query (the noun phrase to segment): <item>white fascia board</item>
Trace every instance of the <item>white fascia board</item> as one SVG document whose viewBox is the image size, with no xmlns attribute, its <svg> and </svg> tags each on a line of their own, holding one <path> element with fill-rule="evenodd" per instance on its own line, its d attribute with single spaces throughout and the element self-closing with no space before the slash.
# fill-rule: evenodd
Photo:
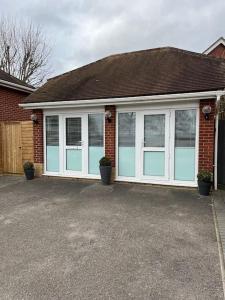
<svg viewBox="0 0 225 300">
<path fill-rule="evenodd" d="M 22 91 L 24 92 L 28 92 L 30 93 L 35 91 L 36 90 L 35 88 L 31 88 L 21 85 L 17 84 L 2 80 L 0 80 L 0 86 L 8 87 L 9 88 Z"/>
<path fill-rule="evenodd" d="M 18 105 L 26 109 L 43 109 L 58 108 L 87 107 L 87 106 L 91 107 L 109 105 L 117 105 L 138 104 L 153 103 L 168 102 L 183 101 L 192 100 L 197 101 L 205 99 L 216 99 L 218 95 L 225 95 L 225 90 L 220 90 L 216 91 L 212 91 L 189 93 L 160 95 L 150 96 L 125 97 L 121 98 L 112 98 L 102 99 L 82 100 L 60 101 L 50 102 L 46 102 L 24 103 Z"/>
<path fill-rule="evenodd" d="M 215 42 L 208 48 L 202 53 L 207 55 L 212 51 L 218 46 L 221 44 L 225 46 L 225 39 L 222 37 L 220 38 Z"/>
</svg>

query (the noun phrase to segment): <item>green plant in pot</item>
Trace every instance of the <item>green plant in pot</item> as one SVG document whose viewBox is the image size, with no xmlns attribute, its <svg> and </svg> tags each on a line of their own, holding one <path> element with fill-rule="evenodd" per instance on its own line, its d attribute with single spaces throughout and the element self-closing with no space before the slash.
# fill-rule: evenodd
<svg viewBox="0 0 225 300">
<path fill-rule="evenodd" d="M 35 171 L 33 162 L 27 161 L 26 161 L 23 166 L 24 172 L 27 180 L 32 180 L 34 177 L 34 173 Z"/>
<path fill-rule="evenodd" d="M 199 172 L 197 176 L 198 178 L 198 187 L 200 195 L 207 196 L 210 194 L 210 190 L 211 190 L 213 174 L 212 173 L 208 171 L 203 170 Z"/>
<path fill-rule="evenodd" d="M 100 165 L 99 169 L 100 167 L 101 180 L 104 185 L 109 185 L 111 181 L 111 175 L 112 171 L 111 160 L 107 157 L 102 157 L 99 162 Z"/>
</svg>

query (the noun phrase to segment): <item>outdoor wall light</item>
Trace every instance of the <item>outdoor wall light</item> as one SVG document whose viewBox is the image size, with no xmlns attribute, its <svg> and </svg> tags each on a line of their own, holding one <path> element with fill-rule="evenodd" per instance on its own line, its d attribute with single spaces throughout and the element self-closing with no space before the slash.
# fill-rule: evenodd
<svg viewBox="0 0 225 300">
<path fill-rule="evenodd" d="M 34 124 L 37 124 L 38 123 L 38 119 L 36 114 L 31 114 L 31 122 L 32 120 Z"/>
<path fill-rule="evenodd" d="M 112 115 L 111 111 L 107 110 L 105 113 L 105 119 L 109 122 L 111 122 L 112 116 Z"/>
<path fill-rule="evenodd" d="M 206 105 L 202 108 L 202 112 L 204 115 L 205 120 L 209 120 L 210 112 L 211 114 L 212 109 L 210 105 Z"/>
</svg>

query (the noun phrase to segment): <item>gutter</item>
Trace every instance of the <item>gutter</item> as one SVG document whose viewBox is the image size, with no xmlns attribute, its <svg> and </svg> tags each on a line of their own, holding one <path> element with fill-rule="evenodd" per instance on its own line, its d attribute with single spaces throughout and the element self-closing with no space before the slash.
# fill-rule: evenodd
<svg viewBox="0 0 225 300">
<path fill-rule="evenodd" d="M 176 101 L 198 100 L 209 99 L 217 99 L 218 96 L 225 95 L 225 91 L 221 90 L 211 91 L 190 93 L 172 94 L 161 95 L 145 96 L 128 97 L 118 98 L 113 98 L 85 100 L 58 101 L 46 102 L 24 103 L 19 104 L 19 106 L 25 109 L 39 109 L 60 108 L 65 108 L 94 106 L 115 105 L 137 104 L 141 104 L 152 103 L 152 102 L 156 103 Z"/>
<path fill-rule="evenodd" d="M 215 121 L 215 134 L 214 151 L 214 189 L 217 190 L 218 186 L 217 170 L 218 166 L 217 160 L 218 158 L 218 135 L 219 119 L 218 114 L 216 114 Z M 217 103 L 220 101 L 221 95 L 218 95 L 216 101 L 216 106 L 217 108 Z"/>
<path fill-rule="evenodd" d="M 9 88 L 22 91 L 24 92 L 28 92 L 30 93 L 35 91 L 36 90 L 35 88 L 31 88 L 21 85 L 9 82 L 4 80 L 0 80 L 0 86 L 8 87 Z"/>
</svg>

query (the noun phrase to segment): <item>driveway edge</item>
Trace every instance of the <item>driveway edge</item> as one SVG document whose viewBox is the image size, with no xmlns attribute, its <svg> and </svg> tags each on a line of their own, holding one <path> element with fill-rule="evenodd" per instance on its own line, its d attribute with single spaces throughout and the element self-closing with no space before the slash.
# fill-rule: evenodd
<svg viewBox="0 0 225 300">
<path fill-rule="evenodd" d="M 212 209 L 214 224 L 216 236 L 218 248 L 220 264 L 221 273 L 223 290 L 224 300 L 225 298 L 225 269 L 224 258 L 224 254 L 221 239 L 219 231 L 219 227 L 218 222 L 217 215 L 214 203 L 214 200 L 212 196 Z"/>
</svg>

